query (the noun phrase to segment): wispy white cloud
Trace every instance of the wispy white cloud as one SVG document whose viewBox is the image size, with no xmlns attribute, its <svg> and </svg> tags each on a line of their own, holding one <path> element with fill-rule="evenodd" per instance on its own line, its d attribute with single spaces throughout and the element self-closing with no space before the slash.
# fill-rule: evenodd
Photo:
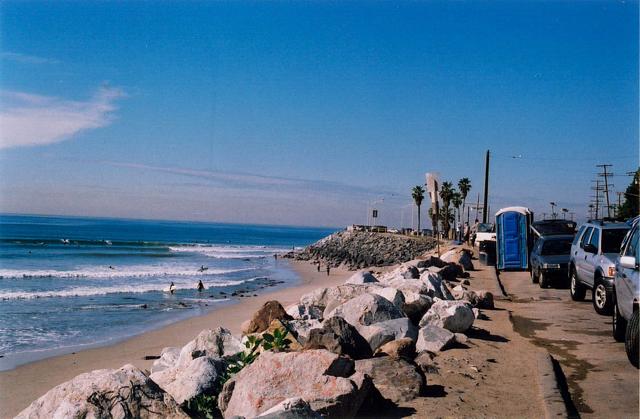
<svg viewBox="0 0 640 419">
<path fill-rule="evenodd" d="M 20 53 L 12 52 L 1 52 L 0 56 L 3 60 L 7 60 L 27 64 L 58 64 L 59 62 L 58 60 L 49 58 L 42 57 Z"/>
<path fill-rule="evenodd" d="M 113 119 L 113 113 L 116 109 L 115 101 L 125 95 L 121 89 L 109 87 L 101 87 L 92 97 L 85 101 L 74 101 L 22 92 L 1 91 L 0 96 L 2 103 L 0 114 L 0 149 L 44 145 L 64 141 L 83 131 L 103 127 L 110 124 Z"/>
<path fill-rule="evenodd" d="M 239 172 L 211 170 L 202 170 L 174 167 L 166 167 L 128 162 L 118 162 L 108 161 L 104 163 L 112 166 L 133 169 L 158 172 L 173 175 L 200 179 L 206 182 L 200 186 L 214 185 L 226 189 L 255 190 L 286 193 L 287 192 L 303 192 L 303 195 L 316 194 L 346 195 L 363 199 L 368 197 L 384 195 L 390 197 L 398 195 L 388 188 L 373 188 L 332 181 L 273 176 Z"/>
</svg>

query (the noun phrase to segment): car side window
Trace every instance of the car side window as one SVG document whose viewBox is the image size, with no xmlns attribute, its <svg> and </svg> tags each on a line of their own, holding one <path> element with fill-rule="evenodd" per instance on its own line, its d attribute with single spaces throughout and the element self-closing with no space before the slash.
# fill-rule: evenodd
<svg viewBox="0 0 640 419">
<path fill-rule="evenodd" d="M 593 245 L 596 249 L 599 249 L 599 242 L 600 230 L 596 228 L 597 229 L 594 229 L 590 239 L 589 244 Z"/>
<path fill-rule="evenodd" d="M 638 248 L 639 240 L 640 232 L 639 234 L 640 229 L 636 227 L 633 232 L 631 237 L 628 242 L 624 254 L 624 256 L 632 256 L 636 257 Z"/>
<path fill-rule="evenodd" d="M 579 230 L 575 236 L 572 244 L 575 245 L 577 245 L 582 237 L 582 233 L 585 231 L 586 227 L 586 226 L 582 225 Z"/>
<path fill-rule="evenodd" d="M 592 227 L 589 227 L 584 233 L 580 242 L 580 247 L 583 248 L 588 242 L 590 236 L 593 229 Z"/>
</svg>

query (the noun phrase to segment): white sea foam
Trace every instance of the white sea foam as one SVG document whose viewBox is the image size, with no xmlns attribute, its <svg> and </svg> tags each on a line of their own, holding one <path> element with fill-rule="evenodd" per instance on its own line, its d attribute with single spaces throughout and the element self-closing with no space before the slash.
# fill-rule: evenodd
<svg viewBox="0 0 640 419">
<path fill-rule="evenodd" d="M 31 291 L 22 290 L 0 291 L 0 300 L 30 299 L 41 298 L 56 298 L 87 296 L 102 295 L 118 293 L 142 293 L 156 291 L 162 291 L 167 287 L 167 283 L 156 283 L 144 284 L 132 285 L 113 285 L 102 287 L 89 286 L 81 287 L 76 287 L 59 290 Z M 214 288 L 227 286 L 238 285 L 248 281 L 252 281 L 260 277 L 257 277 L 246 280 L 233 280 L 219 281 L 208 283 L 204 282 L 205 288 Z M 192 282 L 183 282 L 179 283 L 174 281 L 174 284 L 177 290 L 186 289 L 195 290 L 196 284 Z"/>
<path fill-rule="evenodd" d="M 217 275 L 233 273 L 254 270 L 250 268 L 226 269 L 220 269 L 210 268 L 201 272 L 198 266 L 158 265 L 136 265 L 132 266 L 115 267 L 113 270 L 107 266 L 100 266 L 86 267 L 74 270 L 34 270 L 12 269 L 0 269 L 0 279 L 48 278 L 73 278 L 106 279 L 138 277 L 189 276 L 200 276 Z"/>
<path fill-rule="evenodd" d="M 275 253 L 281 253 L 289 251 L 290 249 L 268 247 L 266 246 L 236 246 L 230 245 L 226 246 L 216 245 L 187 245 L 183 246 L 170 246 L 169 249 L 175 252 L 184 252 L 204 254 L 209 257 L 221 259 L 245 259 L 270 257 Z"/>
</svg>

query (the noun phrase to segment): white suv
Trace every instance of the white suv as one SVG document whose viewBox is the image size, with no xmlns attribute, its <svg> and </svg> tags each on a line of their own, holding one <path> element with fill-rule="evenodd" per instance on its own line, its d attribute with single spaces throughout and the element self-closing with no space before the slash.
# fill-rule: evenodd
<svg viewBox="0 0 640 419">
<path fill-rule="evenodd" d="M 639 328 L 638 324 L 639 320 L 640 283 L 638 265 L 640 261 L 640 216 L 633 221 L 632 227 L 623 242 L 619 256 L 616 261 L 614 285 L 613 336 L 618 341 L 624 341 L 628 358 L 633 365 L 638 367 L 639 349 L 638 350 Z"/>
<path fill-rule="evenodd" d="M 572 243 L 569 267 L 570 291 L 572 299 L 578 301 L 584 299 L 586 290 L 592 290 L 593 305 L 596 312 L 603 315 L 611 314 L 613 307 L 613 278 L 615 274 L 615 261 L 619 254 L 621 243 L 630 227 L 627 223 L 595 221 L 590 221 L 581 226 Z"/>
</svg>

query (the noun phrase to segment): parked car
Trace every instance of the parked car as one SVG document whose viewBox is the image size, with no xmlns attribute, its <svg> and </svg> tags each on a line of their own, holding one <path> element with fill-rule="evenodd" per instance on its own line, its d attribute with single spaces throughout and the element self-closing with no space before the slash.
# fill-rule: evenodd
<svg viewBox="0 0 640 419">
<path fill-rule="evenodd" d="M 479 223 L 477 227 L 477 232 L 476 230 L 475 237 L 474 246 L 479 247 L 479 244 L 483 241 L 495 241 L 496 239 L 495 227 L 494 224 L 488 223 Z"/>
<path fill-rule="evenodd" d="M 631 229 L 626 236 L 622 244 L 619 256 L 616 261 L 615 269 L 614 288 L 613 331 L 614 338 L 618 341 L 624 341 L 627 355 L 631 363 L 637 368 L 640 354 L 638 345 L 639 335 L 639 310 L 640 292 L 639 273 L 640 251 L 640 216 L 633 221 Z"/>
<path fill-rule="evenodd" d="M 530 255 L 531 273 L 532 282 L 539 284 L 540 288 L 545 288 L 549 286 L 554 282 L 557 283 L 562 282 L 563 286 L 567 282 L 569 265 L 573 235 L 562 234 L 564 235 L 555 235 L 541 236 L 536 242 Z"/>
<path fill-rule="evenodd" d="M 572 299 L 576 301 L 583 300 L 587 290 L 591 290 L 594 309 L 598 314 L 607 315 L 612 313 L 613 305 L 613 280 L 615 273 L 615 261 L 619 253 L 621 244 L 623 239 L 630 228 L 629 224 L 617 222 L 589 221 L 581 227 L 572 244 L 569 268 L 570 292 Z"/>
</svg>

